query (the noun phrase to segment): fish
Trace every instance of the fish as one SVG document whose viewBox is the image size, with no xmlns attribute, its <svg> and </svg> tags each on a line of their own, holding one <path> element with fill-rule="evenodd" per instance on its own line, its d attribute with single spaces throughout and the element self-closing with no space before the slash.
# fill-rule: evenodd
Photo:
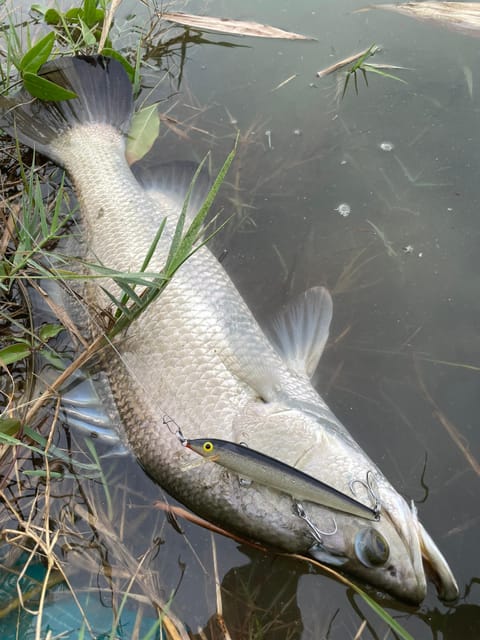
<svg viewBox="0 0 480 640">
<path fill-rule="evenodd" d="M 206 244 L 181 266 L 160 296 L 135 320 L 102 362 L 127 442 L 148 475 L 174 497 L 202 517 L 245 538 L 260 541 L 275 549 L 302 554 L 333 566 L 402 601 L 418 604 L 426 597 L 428 576 L 434 581 L 440 599 L 454 601 L 459 589 L 448 563 L 419 520 L 415 508 L 400 495 L 319 395 L 311 381 L 327 341 L 333 312 L 331 294 L 321 285 L 306 290 L 280 312 L 269 335 L 262 329 L 226 271 Z M 162 188 L 162 170 L 152 183 L 153 165 L 150 161 L 145 182 L 141 166 L 132 171 L 125 160 L 125 141 L 133 111 L 132 88 L 126 72 L 116 60 L 101 55 L 62 57 L 44 64 L 38 74 L 76 94 L 74 99 L 49 103 L 34 98 L 24 90 L 0 100 L 1 128 L 63 167 L 70 177 L 79 201 L 88 262 L 96 262 L 116 271 L 139 272 L 160 224 L 165 220 L 164 231 L 149 262 L 149 271 L 162 271 L 182 205 L 173 188 Z M 311 503 L 296 505 L 289 494 L 258 482 L 244 483 L 240 475 L 219 465 L 198 464 L 198 454 L 183 445 L 173 425 L 178 425 L 186 439 L 217 438 L 240 444 L 278 460 L 379 511 L 378 521 L 368 521 L 356 514 L 334 511 L 328 505 Z M 107 308 L 120 293 L 117 284 L 106 277 L 87 283 L 83 296 L 97 309 Z M 91 332 L 103 330 L 92 315 Z"/>
<path fill-rule="evenodd" d="M 184 440 L 183 444 L 208 460 L 213 461 L 235 472 L 240 476 L 291 495 L 296 501 L 307 500 L 340 511 L 376 521 L 379 517 L 377 508 L 367 506 L 357 500 L 314 478 L 276 459 L 239 444 L 219 439 L 201 438 L 192 440 Z"/>
</svg>

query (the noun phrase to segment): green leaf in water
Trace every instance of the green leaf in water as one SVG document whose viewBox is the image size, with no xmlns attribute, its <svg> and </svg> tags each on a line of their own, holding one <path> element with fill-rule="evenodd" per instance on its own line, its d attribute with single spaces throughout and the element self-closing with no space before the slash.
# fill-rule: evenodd
<svg viewBox="0 0 480 640">
<path fill-rule="evenodd" d="M 32 477 L 37 477 L 62 478 L 64 474 L 61 472 L 51 471 L 47 472 L 46 470 L 24 470 L 21 472 L 25 475 Z"/>
<path fill-rule="evenodd" d="M 134 115 L 128 137 L 126 148 L 126 153 L 127 161 L 131 164 L 137 161 L 148 153 L 159 134 L 160 126 L 160 120 L 157 105 L 154 104 L 139 111 Z"/>
<path fill-rule="evenodd" d="M 403 640 L 414 640 L 413 636 L 379 604 L 357 585 L 351 582 L 350 585 L 362 598 L 365 602 L 397 635 Z"/>
<path fill-rule="evenodd" d="M 95 17 L 95 13 L 97 2 L 96 0 L 84 0 L 83 5 L 83 19 L 90 28 L 94 23 Z"/>
<path fill-rule="evenodd" d="M 94 34 L 87 24 L 84 20 L 80 19 L 80 24 L 82 33 L 82 37 L 85 44 L 89 46 L 93 46 L 96 44 L 97 40 Z"/>
<path fill-rule="evenodd" d="M 31 347 L 26 344 L 20 343 L 7 346 L 0 350 L 0 363 L 4 366 L 12 364 L 20 361 L 28 357 L 31 353 Z"/>
<path fill-rule="evenodd" d="M 33 73 L 25 72 L 23 75 L 24 87 L 35 97 L 49 101 L 59 101 L 72 99 L 77 97 L 75 93 Z"/>
<path fill-rule="evenodd" d="M 83 13 L 82 9 L 80 8 L 73 8 L 68 10 L 67 10 L 64 15 L 66 21 L 69 22 L 74 23 L 79 21 L 79 19 Z"/>
<path fill-rule="evenodd" d="M 10 436 L 17 434 L 21 427 L 21 424 L 19 420 L 14 418 L 2 417 L 0 420 L 0 433 L 6 434 Z"/>
<path fill-rule="evenodd" d="M 60 14 L 57 10 L 50 8 L 44 12 L 44 19 L 47 25 L 59 25 L 61 22 L 61 16 Z M 39 9 L 36 10 L 40 11 Z"/>
<path fill-rule="evenodd" d="M 100 52 L 104 55 L 113 58 L 122 64 L 128 75 L 133 85 L 135 76 L 135 70 L 133 66 L 128 62 L 128 60 L 117 51 L 109 46 L 105 46 Z"/>
<path fill-rule="evenodd" d="M 45 6 L 38 4 L 35 3 L 30 6 L 30 10 L 40 14 L 44 16 L 47 10 L 47 9 Z"/>
<path fill-rule="evenodd" d="M 64 327 L 58 324 L 43 324 L 40 328 L 38 335 L 42 342 L 46 342 L 50 339 L 55 337 L 62 331 Z"/>
</svg>

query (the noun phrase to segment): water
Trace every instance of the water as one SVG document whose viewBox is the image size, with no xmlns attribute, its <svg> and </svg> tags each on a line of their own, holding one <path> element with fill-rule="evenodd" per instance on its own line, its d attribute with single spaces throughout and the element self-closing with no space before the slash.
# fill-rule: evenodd
<svg viewBox="0 0 480 640">
<path fill-rule="evenodd" d="M 243 138 L 221 204 L 236 218 L 215 242 L 215 250 L 263 325 L 268 326 L 281 306 L 307 287 L 326 284 L 334 296 L 334 318 L 330 341 L 317 375 L 318 387 L 341 420 L 401 493 L 417 502 L 421 520 L 445 554 L 459 582 L 462 597 L 454 607 L 442 606 L 432 589 L 419 610 L 386 600 L 380 600 L 415 638 L 478 638 L 480 633 L 478 532 L 480 519 L 478 500 L 480 437 L 477 425 L 479 370 L 479 153 L 479 85 L 477 39 L 381 10 L 355 14 L 365 3 L 355 0 L 187 3 L 186 11 L 260 21 L 319 38 L 316 43 L 240 39 L 210 34 L 207 40 L 234 42 L 246 48 L 204 44 L 188 48 L 180 87 L 163 82 L 152 96 L 170 97 L 164 106 L 188 137 L 182 141 L 164 122 L 162 132 L 166 158 L 198 158 L 211 148 L 216 166 L 225 158 L 237 126 Z M 387 629 L 350 590 L 304 564 L 257 551 L 215 536 L 223 615 L 233 638 L 263 637 L 268 638 L 353 638 L 366 617 L 362 638 L 384 638 Z M 203 627 L 207 637 L 221 637 L 214 617 L 217 606 L 210 534 L 180 519 L 181 534 L 151 504 L 162 494 L 134 464 L 107 458 L 102 464 L 112 491 L 114 515 L 112 526 L 133 559 L 152 549 L 144 562 L 155 577 L 141 576 L 134 588 L 167 601 L 173 592 L 173 612 L 196 633 Z M 91 584 L 115 595 L 125 587 L 133 565 L 105 530 L 84 524 L 81 563 L 66 554 L 73 584 Z M 315 72 L 376 42 L 383 48 L 371 61 L 404 66 L 409 70 L 388 70 L 408 83 L 368 74 L 368 88 L 358 73 L 358 96 L 352 78 L 342 101 L 336 75 L 318 79 Z M 76 474 L 76 480 L 64 479 L 73 495 L 94 495 L 99 512 L 109 511 L 101 483 Z M 110 583 L 107 568 L 110 563 L 119 571 Z M 85 556 L 93 559 L 89 570 L 82 566 Z M 86 543 L 95 539 L 97 554 Z M 154 85 L 160 70 L 150 73 Z"/>
</svg>

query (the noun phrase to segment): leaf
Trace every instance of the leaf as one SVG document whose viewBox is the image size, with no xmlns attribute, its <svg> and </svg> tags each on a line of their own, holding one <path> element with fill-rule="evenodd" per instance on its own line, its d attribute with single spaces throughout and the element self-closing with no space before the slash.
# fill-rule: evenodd
<svg viewBox="0 0 480 640">
<path fill-rule="evenodd" d="M 170 245 L 170 248 L 167 260 L 168 265 L 177 252 L 181 242 L 189 203 L 194 186 L 199 175 L 207 160 L 207 156 L 205 156 L 197 169 L 189 186 L 175 230 L 173 238 Z"/>
<path fill-rule="evenodd" d="M 18 419 L 12 418 L 2 417 L 0 420 L 0 433 L 6 434 L 10 436 L 14 436 L 19 431 L 21 427 L 21 423 Z"/>
<path fill-rule="evenodd" d="M 379 47 L 374 44 L 369 47 L 369 48 L 345 58 L 340 61 L 335 63 L 332 65 L 317 72 L 317 77 L 321 78 L 343 69 L 350 64 L 354 63 L 350 71 L 353 71 L 355 65 L 359 66 L 365 61 L 365 59 L 372 56 L 379 51 Z"/>
<path fill-rule="evenodd" d="M 246 36 L 270 38 L 312 40 L 316 40 L 314 38 L 291 32 L 267 25 L 249 21 L 240 21 L 227 18 L 222 18 L 205 16 L 201 16 L 178 12 L 176 13 L 162 13 L 161 17 L 167 21 L 196 29 L 223 33 L 240 36 Z"/>
<path fill-rule="evenodd" d="M 408 84 L 405 80 L 394 75 L 386 72 L 376 66 L 365 63 L 364 67 L 365 71 L 368 71 L 372 73 L 375 73 L 386 78 L 393 79 L 405 84 Z"/>
<path fill-rule="evenodd" d="M 233 150 L 230 152 L 215 180 L 201 208 L 192 221 L 189 227 L 183 236 L 174 255 L 169 255 L 166 269 L 169 276 L 173 275 L 176 270 L 182 265 L 195 250 L 194 243 L 197 241 L 204 222 L 210 208 L 223 182 L 235 155 L 238 142 L 238 135 Z"/>
<path fill-rule="evenodd" d="M 91 27 L 97 22 L 96 18 L 96 14 L 97 0 L 84 0 L 83 11 L 83 19 L 87 26 Z"/>
<path fill-rule="evenodd" d="M 40 327 L 40 329 L 38 333 L 39 337 L 42 342 L 46 342 L 50 339 L 55 337 L 62 331 L 64 327 L 58 324 L 45 324 Z"/>
<path fill-rule="evenodd" d="M 44 15 L 44 19 L 47 25 L 59 25 L 61 22 L 61 15 L 57 10 L 53 9 L 50 8 L 45 11 Z"/>
<path fill-rule="evenodd" d="M 4 366 L 9 365 L 22 360 L 28 357 L 31 353 L 31 346 L 21 343 L 7 346 L 0 350 L 0 364 Z"/>
<path fill-rule="evenodd" d="M 33 73 L 25 72 L 23 75 L 23 80 L 25 88 L 35 97 L 49 101 L 60 101 L 78 97 L 75 93 L 60 86 L 48 80 Z"/>
<path fill-rule="evenodd" d="M 27 72 L 35 74 L 48 59 L 54 46 L 55 36 L 52 31 L 33 46 L 22 58 L 19 64 L 19 69 L 22 74 Z"/>
<path fill-rule="evenodd" d="M 39 4 L 38 4 L 35 3 L 30 6 L 30 10 L 40 14 L 44 16 L 48 9 L 45 7 Z"/>
<path fill-rule="evenodd" d="M 113 58 L 120 62 L 126 71 L 133 85 L 135 75 L 135 70 L 133 66 L 129 63 L 127 59 L 114 49 L 110 47 L 106 46 L 101 49 L 101 53 L 106 56 Z"/>
<path fill-rule="evenodd" d="M 64 15 L 66 21 L 72 23 L 78 22 L 80 18 L 83 13 L 82 9 L 78 8 L 74 8 L 67 10 Z"/>
<path fill-rule="evenodd" d="M 62 472 L 52 471 L 47 472 L 46 470 L 33 470 L 25 469 L 21 472 L 25 475 L 31 477 L 36 477 L 63 478 L 64 474 Z"/>
<path fill-rule="evenodd" d="M 97 42 L 96 38 L 94 34 L 87 24 L 81 18 L 79 21 L 81 26 L 82 36 L 84 43 L 88 46 L 94 46 Z"/>
<path fill-rule="evenodd" d="M 126 153 L 127 161 L 131 164 L 137 161 L 145 155 L 151 148 L 159 134 L 160 126 L 160 120 L 156 103 L 139 111 L 134 115 L 128 137 L 126 148 Z"/>
</svg>

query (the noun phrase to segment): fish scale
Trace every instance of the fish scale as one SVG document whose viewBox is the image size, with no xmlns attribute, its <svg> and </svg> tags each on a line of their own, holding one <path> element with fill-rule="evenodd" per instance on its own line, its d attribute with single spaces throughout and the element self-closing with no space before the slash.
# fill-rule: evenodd
<svg viewBox="0 0 480 640">
<path fill-rule="evenodd" d="M 426 596 L 426 567 L 434 579 L 440 597 L 450 601 L 458 596 L 458 587 L 446 560 L 418 520 L 415 508 L 409 506 L 341 424 L 312 385 L 310 378 L 325 346 L 331 317 L 331 297 L 321 286 L 310 289 L 280 316 L 275 347 L 267 338 L 221 264 L 205 246 L 182 265 L 164 291 L 131 326 L 103 361 L 128 443 L 149 475 L 170 493 L 200 515 L 242 535 L 288 551 L 305 554 L 343 569 L 372 585 L 408 602 L 418 603 Z M 167 193 L 148 194 L 133 175 L 125 160 L 123 135 L 127 131 L 132 105 L 132 88 L 120 63 L 101 56 L 64 58 L 45 64 L 40 74 L 78 94 L 74 100 L 52 104 L 35 101 L 22 92 L 12 101 L 1 97 L 2 126 L 67 169 L 77 192 L 87 239 L 88 259 L 120 271 L 139 271 L 162 219 L 167 216 L 167 226 L 149 266 L 149 271 L 163 268 L 181 205 Z M 199 464 L 197 455 L 184 447 L 176 432 L 180 428 L 186 439 L 215 438 L 240 443 L 298 469 L 370 507 L 380 505 L 380 518 L 375 523 L 358 515 L 331 510 L 328 506 L 307 502 L 299 508 L 288 494 L 258 482 L 242 482 L 242 477 L 213 463 Z M 95 307 L 109 305 L 109 299 L 100 286 L 88 285 L 86 292 Z M 106 277 L 95 282 L 118 296 L 120 288 Z"/>
</svg>

